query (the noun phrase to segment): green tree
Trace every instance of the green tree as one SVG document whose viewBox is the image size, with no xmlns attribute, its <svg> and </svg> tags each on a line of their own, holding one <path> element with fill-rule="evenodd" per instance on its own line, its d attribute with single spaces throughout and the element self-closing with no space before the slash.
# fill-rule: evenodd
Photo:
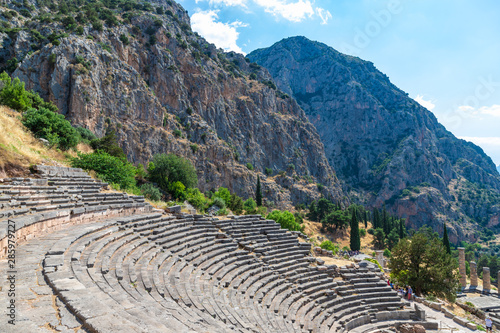
<svg viewBox="0 0 500 333">
<path fill-rule="evenodd" d="M 399 238 L 402 239 L 406 236 L 405 223 L 405 219 L 400 219 L 399 222 Z"/>
<path fill-rule="evenodd" d="M 380 250 L 384 248 L 385 248 L 385 240 L 386 236 L 385 233 L 382 228 L 376 228 L 374 232 L 374 245 L 376 249 Z"/>
<path fill-rule="evenodd" d="M 262 191 L 261 186 L 260 177 L 259 174 L 257 178 L 256 195 L 256 203 L 258 207 L 262 206 Z"/>
<path fill-rule="evenodd" d="M 178 181 L 183 184 L 187 188 L 194 188 L 197 184 L 198 180 L 197 177 L 196 170 L 190 161 L 184 158 L 171 154 L 158 154 L 153 156 L 152 162 L 148 165 L 148 172 L 150 180 L 157 183 L 164 191 L 169 191 L 169 184 Z"/>
<path fill-rule="evenodd" d="M 387 236 L 387 245 L 389 249 L 391 249 L 398 243 L 400 238 L 399 237 L 398 231 L 396 229 L 392 229 L 390 233 Z"/>
<path fill-rule="evenodd" d="M 335 230 L 339 229 L 343 229 L 345 227 L 349 224 L 350 217 L 348 213 L 348 211 L 339 210 L 335 210 L 330 213 L 321 221 L 323 228 L 324 228 L 328 230 L 332 231 L 333 226 Z"/>
<path fill-rule="evenodd" d="M 356 212 L 354 209 L 351 215 L 351 223 L 350 228 L 351 226 L 350 235 L 350 247 L 352 251 L 359 251 L 361 247 L 360 241 L 359 228 L 359 224 L 357 219 Z"/>
<path fill-rule="evenodd" d="M 4 72 L 0 74 L 0 104 L 8 106 L 15 110 L 21 111 L 25 111 L 32 107 L 32 102 L 28 95 L 27 91 L 25 89 L 25 84 L 18 79 L 20 78 L 16 78 L 12 81 L 8 74 Z"/>
<path fill-rule="evenodd" d="M 236 214 L 241 214 L 244 208 L 242 198 L 237 195 L 233 193 L 231 196 L 231 198 L 229 208 L 232 211 Z"/>
<path fill-rule="evenodd" d="M 104 138 L 96 139 L 92 140 L 90 144 L 94 150 L 101 150 L 107 153 L 112 156 L 120 158 L 126 159 L 126 156 L 122 148 L 118 144 L 118 139 L 114 130 L 110 128 L 107 128 Z"/>
<path fill-rule="evenodd" d="M 199 211 L 201 211 L 204 209 L 205 205 L 208 201 L 204 195 L 202 194 L 198 188 L 189 188 L 186 190 L 187 196 L 187 201 L 194 207 Z"/>
<path fill-rule="evenodd" d="M 446 252 L 441 240 L 425 230 L 421 229 L 409 239 L 403 239 L 392 249 L 392 257 L 388 267 L 391 269 L 391 277 L 396 280 L 399 284 L 412 286 L 417 295 L 421 296 L 424 293 L 431 293 L 439 297 L 444 297 L 453 303 L 460 288 L 459 283 L 458 263 L 451 255 Z"/>
<path fill-rule="evenodd" d="M 251 198 L 249 198 L 244 202 L 243 206 L 246 212 L 246 214 L 254 214 L 257 206 L 255 201 Z"/>
<path fill-rule="evenodd" d="M 219 187 L 217 191 L 212 195 L 212 199 L 213 201 L 215 197 L 219 197 L 220 198 L 224 201 L 225 205 L 225 206 L 229 207 L 231 204 L 231 195 L 230 191 L 226 188 L 222 187 Z"/>
<path fill-rule="evenodd" d="M 162 196 L 160 190 L 152 184 L 150 183 L 145 183 L 140 187 L 141 193 L 143 196 L 153 201 L 158 201 L 160 200 Z"/>
<path fill-rule="evenodd" d="M 448 254 L 451 254 L 451 249 L 449 240 L 448 235 L 446 224 L 447 223 L 443 223 L 443 245 L 445 249 Z"/>
</svg>

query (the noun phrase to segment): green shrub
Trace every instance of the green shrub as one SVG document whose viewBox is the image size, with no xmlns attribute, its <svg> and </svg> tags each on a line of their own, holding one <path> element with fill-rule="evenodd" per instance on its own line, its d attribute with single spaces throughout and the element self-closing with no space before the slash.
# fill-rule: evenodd
<svg viewBox="0 0 500 333">
<path fill-rule="evenodd" d="M 136 183 L 135 178 L 136 168 L 130 163 L 125 160 L 125 159 L 112 156 L 102 151 L 98 151 L 90 154 L 78 154 L 78 157 L 72 159 L 71 161 L 72 167 L 81 168 L 88 171 L 92 170 L 96 172 L 99 178 L 107 182 L 119 185 L 122 189 L 127 189 L 135 187 Z"/>
<path fill-rule="evenodd" d="M 254 168 L 252 164 L 251 163 L 247 163 L 246 165 L 249 170 L 253 170 Z"/>
<path fill-rule="evenodd" d="M 367 232 L 368 232 L 368 234 L 374 235 L 375 231 L 375 229 L 371 228 L 369 228 Z"/>
<path fill-rule="evenodd" d="M 171 154 L 158 154 L 153 156 L 153 160 L 148 167 L 148 173 L 151 181 L 158 183 L 161 188 L 167 191 L 169 183 L 178 182 L 182 183 L 187 188 L 194 188 L 197 184 L 198 180 L 197 177 L 196 170 L 190 161 L 184 158 Z"/>
<path fill-rule="evenodd" d="M 198 149 L 199 148 L 197 144 L 191 144 L 190 147 L 193 153 L 196 153 Z"/>
<path fill-rule="evenodd" d="M 36 109 L 32 108 L 23 114 L 22 122 L 24 126 L 31 130 L 36 137 L 46 139 L 53 145 L 57 145 L 60 149 L 65 150 L 75 147 L 79 141 L 79 137 L 78 133 L 64 117 L 63 115 L 56 113 L 45 108 Z"/>
<path fill-rule="evenodd" d="M 98 31 L 101 32 L 103 31 L 103 24 L 101 22 L 97 21 L 96 21 L 92 23 L 92 27 L 93 29 Z"/>
<path fill-rule="evenodd" d="M 189 188 L 186 190 L 187 196 L 187 201 L 195 208 L 199 211 L 203 211 L 204 208 L 208 201 L 204 194 L 200 192 L 198 188 Z"/>
<path fill-rule="evenodd" d="M 331 252 L 335 255 L 338 253 L 339 249 L 338 245 L 337 245 L 333 243 L 329 240 L 324 240 L 320 245 L 321 248 L 326 250 L 333 251 Z"/>
<path fill-rule="evenodd" d="M 257 206 L 256 202 L 252 198 L 248 198 L 243 204 L 243 206 L 247 214 L 254 214 Z"/>
<path fill-rule="evenodd" d="M 179 129 L 176 129 L 173 131 L 174 135 L 174 136 L 179 137 L 180 137 L 182 133 Z"/>
<path fill-rule="evenodd" d="M 23 16 L 27 18 L 31 18 L 31 14 L 28 9 L 22 8 L 24 9 L 19 10 L 19 13 Z"/>
<path fill-rule="evenodd" d="M 214 205 L 222 209 L 226 208 L 226 204 L 224 200 L 220 197 L 214 197 L 212 201 L 212 205 Z"/>
<path fill-rule="evenodd" d="M 359 233 L 360 237 L 365 237 L 366 235 L 366 229 L 362 228 L 359 230 Z"/>
<path fill-rule="evenodd" d="M 122 34 L 119 38 L 121 42 L 125 45 L 129 45 L 130 43 L 129 39 L 126 35 Z"/>
<path fill-rule="evenodd" d="M 385 257 L 389 257 L 390 259 L 391 255 L 392 255 L 390 250 L 386 248 L 386 250 L 385 248 L 383 254 Z"/>
<path fill-rule="evenodd" d="M 173 181 L 175 182 L 170 183 L 168 187 L 168 190 L 171 195 L 176 199 L 182 201 L 186 200 L 187 197 L 186 188 L 182 182 L 178 181 Z"/>
<path fill-rule="evenodd" d="M 86 128 L 82 127 L 77 127 L 75 128 L 78 133 L 80 137 L 80 141 L 89 144 L 92 140 L 96 140 L 97 138 L 93 132 Z"/>
<path fill-rule="evenodd" d="M 152 184 L 150 183 L 146 183 L 142 185 L 140 189 L 143 196 L 153 201 L 158 201 L 160 200 L 162 196 L 160 190 Z"/>
<path fill-rule="evenodd" d="M 275 210 L 268 214 L 267 219 L 271 219 L 275 221 L 280 224 L 281 228 L 286 229 L 293 231 L 301 231 L 301 233 L 304 229 L 304 226 L 302 226 L 295 221 L 295 216 L 294 218 L 293 214 L 288 211 L 283 211 Z"/>
<path fill-rule="evenodd" d="M 273 174 L 273 170 L 270 168 L 265 168 L 265 173 L 267 176 L 271 176 Z"/>
<path fill-rule="evenodd" d="M 115 131 L 112 129 L 108 128 L 104 137 L 100 139 L 95 139 L 90 142 L 91 147 L 95 150 L 100 150 L 105 152 L 112 156 L 126 159 L 126 156 L 122 148 L 117 144 L 118 140 Z"/>
<path fill-rule="evenodd" d="M 256 214 L 259 214 L 263 216 L 266 216 L 267 212 L 267 207 L 263 206 L 258 206 L 256 210 Z"/>
<path fill-rule="evenodd" d="M 230 209 L 236 214 L 241 214 L 244 208 L 244 204 L 242 198 L 236 195 L 237 194 L 232 194 L 229 206 L 229 210 Z"/>
<path fill-rule="evenodd" d="M 32 106 L 32 102 L 28 95 L 28 93 L 25 89 L 24 81 L 23 83 L 16 77 L 13 81 L 5 71 L 0 76 L 0 104 L 10 107 L 15 110 L 22 111 L 26 110 Z"/>
<path fill-rule="evenodd" d="M 135 175 L 136 179 L 140 180 L 144 180 L 147 176 L 147 174 L 145 170 L 143 165 L 140 163 L 139 163 L 136 168 L 136 173 Z"/>
<path fill-rule="evenodd" d="M 231 202 L 231 196 L 230 191 L 226 188 L 222 187 L 218 187 L 220 188 L 213 194 L 212 199 L 213 200 L 218 197 L 219 198 L 220 198 L 224 201 L 225 205 L 226 206 L 230 206 Z"/>
</svg>

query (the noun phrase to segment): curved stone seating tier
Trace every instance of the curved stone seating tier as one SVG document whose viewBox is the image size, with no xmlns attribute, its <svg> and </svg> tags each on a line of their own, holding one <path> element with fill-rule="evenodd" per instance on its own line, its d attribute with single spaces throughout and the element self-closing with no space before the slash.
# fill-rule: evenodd
<svg viewBox="0 0 500 333">
<path fill-rule="evenodd" d="M 84 223 L 104 217 L 120 216 L 151 211 L 152 207 L 144 201 L 143 197 L 129 196 L 123 193 L 99 193 L 100 189 L 107 184 L 95 181 L 87 174 L 78 169 L 47 166 L 35 166 L 42 177 L 51 177 L 50 179 L 44 178 L 35 179 L 25 178 L 9 178 L 1 180 L 0 191 L 0 258 L 6 256 L 8 243 L 8 225 L 16 230 L 15 234 L 17 243 L 21 243 L 46 232 L 51 232 L 67 225 Z M 77 177 L 76 183 L 72 177 Z"/>
<path fill-rule="evenodd" d="M 35 234 L 52 243 L 43 255 L 41 275 L 63 306 L 79 320 L 83 329 L 93 332 L 342 332 L 358 329 L 362 332 L 392 322 L 411 321 L 414 316 L 412 311 L 400 310 L 405 304 L 386 284 L 376 266 L 362 261 L 358 267 L 317 266 L 316 260 L 311 254 L 311 245 L 298 240 L 299 233 L 284 230 L 275 222 L 255 215 L 218 219 L 206 216 L 181 214 L 177 216 L 163 215 L 144 202 L 144 198 L 120 193 L 101 193 L 102 183 L 95 181 L 81 170 L 77 169 L 40 166 L 36 168 L 41 179 L 16 178 L 2 179 L 0 186 L 0 223 L 14 222 L 18 229 L 16 235 L 21 247 L 30 245 Z M 4 252 L 6 231 L 0 232 Z M 46 233 L 56 231 L 59 236 L 53 239 Z"/>
</svg>

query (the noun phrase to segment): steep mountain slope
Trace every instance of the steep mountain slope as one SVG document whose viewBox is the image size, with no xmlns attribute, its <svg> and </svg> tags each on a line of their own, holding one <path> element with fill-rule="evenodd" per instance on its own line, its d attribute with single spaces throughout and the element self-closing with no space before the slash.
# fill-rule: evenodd
<svg viewBox="0 0 500 333">
<path fill-rule="evenodd" d="M 334 172 L 325 157 L 323 145 L 314 127 L 294 100 L 276 90 L 273 82 L 268 82 L 269 74 L 258 66 L 250 66 L 242 55 L 222 52 L 191 31 L 188 13 L 174 1 L 148 2 L 120 1 L 28 1 L 22 3 L 7 1 L 6 7 L 0 7 L 3 28 L 0 37 L 4 46 L 0 63 L 32 89 L 54 102 L 73 124 L 89 128 L 101 137 L 108 127 L 114 128 L 130 161 L 147 164 L 153 154 L 173 152 L 191 159 L 199 172 L 199 188 L 204 191 L 224 186 L 244 197 L 253 196 L 258 173 L 270 168 L 275 176 L 261 175 L 265 198 L 279 206 L 309 201 L 320 195 L 316 182 L 324 185 L 324 194 L 337 200 L 342 199 L 342 193 Z"/>
<path fill-rule="evenodd" d="M 479 235 L 476 224 L 486 227 L 497 224 L 500 210 L 500 178 L 492 161 L 477 145 L 456 138 L 439 123 L 433 114 L 418 104 L 390 82 L 387 76 L 377 70 L 373 64 L 355 57 L 344 55 L 325 45 L 302 37 L 293 37 L 281 41 L 269 48 L 257 50 L 248 55 L 249 59 L 267 68 L 280 89 L 294 97 L 317 129 L 325 146 L 326 156 L 338 175 L 349 187 L 352 195 L 373 206 L 380 207 L 385 205 L 393 211 L 407 218 L 409 223 L 416 227 L 428 224 L 441 232 L 444 221 L 452 228 L 452 240 L 463 239 L 475 240 Z"/>
</svg>

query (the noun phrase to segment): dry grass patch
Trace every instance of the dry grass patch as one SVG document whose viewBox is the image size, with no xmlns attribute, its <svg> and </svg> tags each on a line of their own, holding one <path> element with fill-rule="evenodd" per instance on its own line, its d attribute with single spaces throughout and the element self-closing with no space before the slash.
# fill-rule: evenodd
<svg viewBox="0 0 500 333">
<path fill-rule="evenodd" d="M 32 135 L 21 123 L 21 114 L 4 106 L 0 106 L 0 174 L 10 175 L 12 173 L 18 174 L 17 170 L 27 170 L 31 164 L 37 164 L 43 162 L 47 163 L 53 161 L 57 164 L 68 166 L 65 154 L 58 150 L 48 148 Z"/>
<path fill-rule="evenodd" d="M 338 245 L 341 250 L 345 246 L 349 247 L 350 243 L 350 228 L 339 230 L 333 233 L 325 232 L 327 233 L 321 232 L 321 223 L 307 220 L 304 220 L 305 231 L 303 232 L 311 238 L 315 238 L 317 245 L 319 245 L 322 241 L 318 241 L 318 237 L 322 237 L 329 240 L 333 243 Z M 373 243 L 374 236 L 367 233 L 364 237 L 361 237 L 361 252 L 371 255 L 374 250 Z M 363 223 L 359 223 L 359 228 L 365 228 Z M 371 223 L 369 221 L 367 230 L 372 227 Z"/>
</svg>

